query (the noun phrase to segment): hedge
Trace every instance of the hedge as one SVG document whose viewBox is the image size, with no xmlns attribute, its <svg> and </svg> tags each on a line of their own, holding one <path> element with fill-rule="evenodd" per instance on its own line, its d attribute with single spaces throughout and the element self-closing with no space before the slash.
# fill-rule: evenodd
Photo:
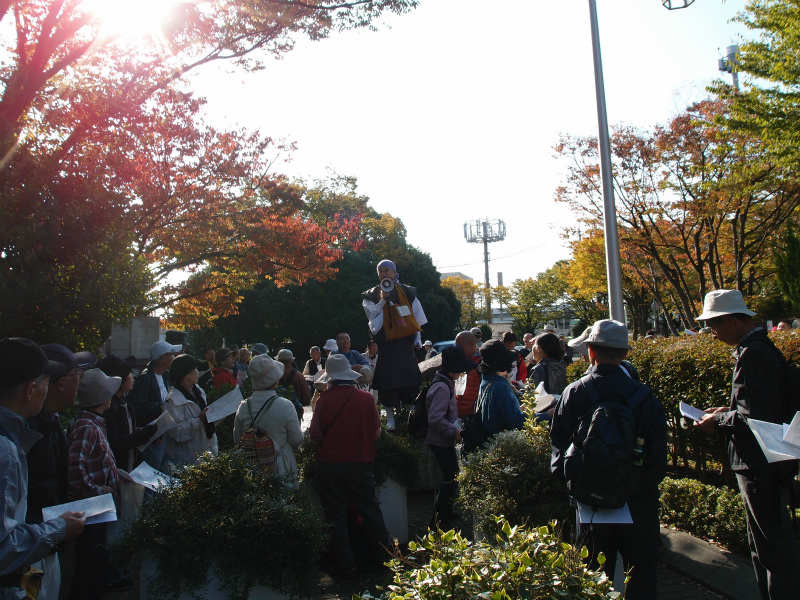
<svg viewBox="0 0 800 600">
<path fill-rule="evenodd" d="M 728 488 L 709 485 L 692 479 L 684 478 L 679 479 L 665 478 L 660 485 L 660 522 L 669 525 L 710 541 L 714 541 L 732 551 L 744 554 L 749 553 L 747 539 L 745 510 L 740 494 Z"/>
<path fill-rule="evenodd" d="M 394 574 L 393 583 L 379 596 L 367 594 L 353 596 L 358 600 L 399 600 L 417 598 L 429 600 L 470 600 L 477 598 L 504 600 L 523 598 L 534 600 L 549 600 L 555 598 L 568 598 L 578 600 L 609 600 L 620 596 L 612 590 L 611 582 L 602 572 L 587 569 L 582 560 L 589 554 L 585 547 L 579 550 L 564 542 L 547 526 L 531 529 L 512 527 L 506 519 L 498 517 L 494 528 L 499 532 L 491 545 L 484 542 L 471 542 L 454 530 L 429 532 L 419 543 L 409 542 L 409 555 L 389 562 Z"/>
</svg>

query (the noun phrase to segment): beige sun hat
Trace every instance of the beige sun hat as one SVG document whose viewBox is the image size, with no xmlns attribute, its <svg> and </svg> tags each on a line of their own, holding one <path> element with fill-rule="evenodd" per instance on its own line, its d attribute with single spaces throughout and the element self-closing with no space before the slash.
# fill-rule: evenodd
<svg viewBox="0 0 800 600">
<path fill-rule="evenodd" d="M 355 371 L 350 368 L 350 364 L 347 358 L 343 355 L 339 354 L 328 356 L 325 366 L 325 370 L 319 381 L 325 383 L 337 380 L 355 381 L 361 377 L 361 373 Z"/>
<path fill-rule="evenodd" d="M 84 408 L 90 408 L 104 404 L 109 401 L 120 388 L 122 383 L 122 378 L 118 376 L 108 376 L 100 368 L 94 368 L 86 371 L 81 376 L 78 388 L 77 397 L 77 406 Z"/>
<path fill-rule="evenodd" d="M 268 389 L 281 379 L 285 371 L 285 367 L 283 363 L 273 359 L 265 354 L 261 354 L 254 357 L 250 362 L 247 369 L 248 376 L 252 383 L 254 389 L 261 390 Z"/>
<path fill-rule="evenodd" d="M 755 316 L 756 313 L 748 309 L 741 293 L 739 290 L 731 290 L 719 289 L 707 293 L 704 299 L 703 313 L 694 319 L 697 321 L 706 321 L 717 317 L 734 314 L 743 314 L 749 316 Z"/>
</svg>

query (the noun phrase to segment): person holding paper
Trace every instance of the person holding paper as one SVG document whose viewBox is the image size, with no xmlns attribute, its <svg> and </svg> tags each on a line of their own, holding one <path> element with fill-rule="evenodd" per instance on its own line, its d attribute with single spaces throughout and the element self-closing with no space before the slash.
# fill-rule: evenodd
<svg viewBox="0 0 800 600">
<path fill-rule="evenodd" d="M 707 409 L 707 416 L 694 425 L 701 430 L 709 432 L 718 431 L 728 436 L 730 467 L 735 473 L 746 511 L 748 538 L 755 575 L 763 600 L 786 600 L 798 597 L 798 573 L 800 558 L 788 510 L 792 478 L 797 472 L 797 461 L 787 461 L 769 464 L 747 424 L 749 418 L 781 424 L 793 417 L 786 397 L 797 393 L 797 389 L 786 389 L 784 381 L 787 370 L 786 359 L 768 337 L 764 328 L 752 318 L 756 314 L 748 309 L 739 290 L 714 290 L 705 296 L 703 313 L 696 318 L 711 328 L 714 337 L 736 349 L 730 405 Z"/>
<path fill-rule="evenodd" d="M 57 373 L 58 365 L 50 361 L 38 345 L 26 338 L 2 338 L 0 342 L 0 503 L 0 598 L 18 598 L 22 592 L 21 585 L 22 576 L 29 572 L 32 565 L 41 566 L 39 561 L 46 560 L 45 568 L 58 569 L 54 554 L 59 544 L 76 538 L 82 533 L 84 525 L 83 514 L 68 512 L 40 523 L 27 523 L 28 466 L 26 453 L 40 437 L 26 424 L 26 419 L 40 413 L 47 395 L 50 375 Z M 54 586 L 43 587 L 38 595 L 42 600 L 59 598 L 58 581 L 56 577 Z"/>
<path fill-rule="evenodd" d="M 74 500 L 93 497 L 109 493 L 113 495 L 115 503 L 119 508 L 119 483 L 120 477 L 112 451 L 107 439 L 104 413 L 110 408 L 113 395 L 119 390 L 122 382 L 121 377 L 110 377 L 97 367 L 84 372 L 78 388 L 77 405 L 82 409 L 68 432 L 69 452 L 68 477 L 70 498 Z M 115 574 L 110 565 L 110 557 L 106 548 L 108 529 L 107 524 L 94 524 L 86 526 L 86 531 L 77 544 L 77 566 L 71 597 L 77 599 L 91 599 L 103 597 L 107 584 L 118 583 L 112 580 Z"/>
<path fill-rule="evenodd" d="M 188 354 L 182 354 L 175 358 L 170 369 L 170 379 L 175 383 L 168 395 L 165 409 L 175 421 L 175 426 L 165 433 L 166 446 L 164 463 L 172 469 L 194 463 L 199 455 L 207 451 L 218 454 L 218 446 L 214 423 L 209 423 L 205 417 L 208 406 L 205 393 L 198 384 L 199 374 L 196 360 Z"/>
<path fill-rule="evenodd" d="M 284 372 L 284 364 L 265 355 L 260 355 L 253 358 L 248 367 L 248 375 L 253 387 L 253 394 L 239 405 L 234 422 L 233 436 L 234 442 L 238 443 L 242 434 L 252 426 L 268 434 L 274 445 L 276 454 L 275 467 L 275 475 L 283 479 L 289 487 L 296 487 L 298 474 L 296 459 L 294 453 L 299 447 L 303 439 L 303 435 L 294 405 L 291 401 L 278 395 L 275 389 Z"/>
<path fill-rule="evenodd" d="M 372 382 L 372 388 L 378 391 L 378 400 L 387 410 L 387 430 L 394 430 L 396 426 L 394 410 L 403 404 L 412 403 L 416 397 L 421 380 L 415 349 L 421 347 L 421 327 L 428 322 L 415 288 L 401 283 L 394 262 L 385 258 L 377 264 L 377 273 L 380 284 L 362 293 L 362 306 L 365 312 L 370 330 L 378 346 L 378 358 Z"/>
</svg>

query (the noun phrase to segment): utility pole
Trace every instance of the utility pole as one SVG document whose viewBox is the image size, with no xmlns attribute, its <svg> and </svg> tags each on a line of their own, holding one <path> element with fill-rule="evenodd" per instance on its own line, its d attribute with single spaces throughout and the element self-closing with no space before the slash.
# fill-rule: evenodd
<svg viewBox="0 0 800 600">
<path fill-rule="evenodd" d="M 485 282 L 485 291 L 486 313 L 487 323 L 491 323 L 491 291 L 489 275 L 489 259 L 488 244 L 493 242 L 502 241 L 506 236 L 506 224 L 501 220 L 478 219 L 464 223 L 464 234 L 465 238 L 468 243 L 482 243 L 484 250 Z"/>
</svg>

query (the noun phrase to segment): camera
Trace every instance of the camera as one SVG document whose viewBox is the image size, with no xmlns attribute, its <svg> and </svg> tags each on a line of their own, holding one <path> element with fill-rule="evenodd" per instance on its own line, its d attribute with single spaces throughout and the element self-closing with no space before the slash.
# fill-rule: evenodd
<svg viewBox="0 0 800 600">
<path fill-rule="evenodd" d="M 386 293 L 390 293 L 394 290 L 395 284 L 393 280 L 389 278 L 385 278 L 380 281 L 380 287 L 382 291 Z"/>
</svg>

